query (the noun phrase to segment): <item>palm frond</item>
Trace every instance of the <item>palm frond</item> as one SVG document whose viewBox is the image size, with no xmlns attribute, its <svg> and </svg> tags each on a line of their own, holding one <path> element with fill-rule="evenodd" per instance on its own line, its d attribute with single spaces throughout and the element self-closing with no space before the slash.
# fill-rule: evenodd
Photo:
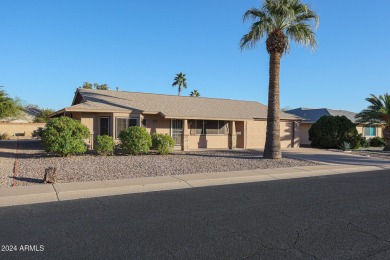
<svg viewBox="0 0 390 260">
<path fill-rule="evenodd" d="M 252 8 L 245 12 L 243 17 L 243 21 L 251 20 L 252 24 L 248 33 L 243 36 L 240 42 L 241 49 L 255 47 L 257 42 L 261 41 L 275 31 L 281 31 L 288 39 L 286 42 L 294 41 L 307 47 L 310 46 L 313 50 L 317 45 L 314 30 L 318 28 L 319 22 L 319 17 L 314 11 L 310 9 L 308 5 L 302 3 L 301 0 L 264 0 L 263 5 L 259 8 Z M 290 47 L 288 43 L 286 47 Z"/>
<path fill-rule="evenodd" d="M 366 101 L 370 103 L 370 105 L 355 116 L 355 117 L 359 123 L 385 123 L 386 125 L 390 125 L 390 97 L 387 92 L 386 94 L 378 96 L 378 97 L 373 94 L 370 94 L 370 97 L 366 98 Z"/>
<path fill-rule="evenodd" d="M 286 34 L 292 39 L 299 44 L 303 45 L 307 47 L 309 46 L 313 49 L 317 48 L 317 43 L 315 37 L 315 33 L 311 30 L 309 25 L 303 23 L 299 23 L 288 27 L 286 30 Z"/>
</svg>

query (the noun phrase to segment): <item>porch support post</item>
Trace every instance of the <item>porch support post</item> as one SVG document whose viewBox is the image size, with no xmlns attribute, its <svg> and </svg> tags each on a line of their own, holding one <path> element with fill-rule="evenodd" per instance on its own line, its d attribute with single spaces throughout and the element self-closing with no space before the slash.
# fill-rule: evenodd
<svg viewBox="0 0 390 260">
<path fill-rule="evenodd" d="M 231 121 L 230 123 L 229 121 L 229 126 L 228 145 L 229 149 L 236 149 L 237 141 L 237 136 L 236 132 L 235 121 Z"/>
<path fill-rule="evenodd" d="M 189 151 L 189 135 L 188 120 L 184 119 L 186 120 L 183 120 L 183 129 L 181 141 L 181 150 L 184 151 Z"/>
</svg>

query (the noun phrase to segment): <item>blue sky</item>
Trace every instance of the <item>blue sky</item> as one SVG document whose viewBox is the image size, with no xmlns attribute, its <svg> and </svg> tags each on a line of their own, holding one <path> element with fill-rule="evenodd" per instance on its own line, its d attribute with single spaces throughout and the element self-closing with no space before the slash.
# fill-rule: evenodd
<svg viewBox="0 0 390 260">
<path fill-rule="evenodd" d="M 187 95 L 196 88 L 203 96 L 257 101 L 267 104 L 268 72 L 268 57 L 264 44 L 258 45 L 256 49 L 240 52 L 239 41 L 248 30 L 250 23 L 242 23 L 242 15 L 248 9 L 261 3 L 256 0 L 171 0 L 127 1 L 75 0 L 37 1 L 1 0 L 0 5 L 1 22 L 0 27 L 0 83 L 12 97 L 18 96 L 28 104 L 36 104 L 44 108 L 59 109 L 70 105 L 75 89 L 85 81 L 106 83 L 113 89 L 118 86 L 121 90 L 171 94 L 177 94 L 177 89 L 171 87 L 175 74 L 181 72 L 187 73 L 188 87 L 181 95 Z M 281 107 L 324 107 L 349 110 L 358 112 L 367 106 L 365 99 L 371 92 L 378 95 L 389 91 L 390 83 L 390 36 L 388 32 L 390 4 L 389 0 L 325 0 L 305 0 L 320 16 L 321 20 L 317 35 L 319 46 L 315 53 L 305 48 L 293 45 L 289 54 L 283 58 L 281 66 Z"/>
</svg>

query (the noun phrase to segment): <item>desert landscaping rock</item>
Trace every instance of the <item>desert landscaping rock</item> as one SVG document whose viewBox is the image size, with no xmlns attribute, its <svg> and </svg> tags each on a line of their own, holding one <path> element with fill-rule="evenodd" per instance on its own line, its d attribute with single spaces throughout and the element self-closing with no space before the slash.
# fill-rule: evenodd
<svg viewBox="0 0 390 260">
<path fill-rule="evenodd" d="M 17 182 L 17 186 L 39 184 L 42 182 L 46 167 L 57 167 L 57 183 L 76 182 L 146 177 L 189 174 L 194 173 L 219 172 L 259 169 L 291 167 L 317 165 L 316 163 L 286 158 L 279 160 L 267 160 L 262 158 L 262 154 L 258 151 L 240 150 L 216 150 L 185 152 L 178 151 L 173 154 L 164 156 L 154 154 L 135 156 L 124 155 L 108 156 L 107 157 L 90 154 L 69 157 L 63 158 L 64 157 L 49 156 L 39 149 L 39 143 L 32 144 L 25 143 L 24 150 L 19 159 L 19 168 Z"/>
<path fill-rule="evenodd" d="M 352 151 L 353 154 L 357 154 L 358 155 L 370 157 L 377 158 L 386 159 L 390 159 L 390 152 L 386 151 L 382 151 L 382 150 L 377 149 L 375 150 L 368 151 L 366 150 L 356 151 Z"/>
<path fill-rule="evenodd" d="M 2 141 L 1 143 L 0 141 L 0 187 L 7 187 L 11 186 L 15 160 L 16 154 L 15 155 L 17 142 Z"/>
</svg>

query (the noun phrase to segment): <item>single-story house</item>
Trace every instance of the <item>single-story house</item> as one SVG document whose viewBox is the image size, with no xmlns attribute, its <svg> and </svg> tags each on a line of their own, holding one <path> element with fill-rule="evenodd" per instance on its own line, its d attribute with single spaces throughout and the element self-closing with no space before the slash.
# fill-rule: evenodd
<svg viewBox="0 0 390 260">
<path fill-rule="evenodd" d="M 359 134 L 368 139 L 375 137 L 383 137 L 382 125 L 376 125 L 358 124 L 355 117 L 356 113 L 348 111 L 342 110 L 336 110 L 325 108 L 314 109 L 308 108 L 298 108 L 294 109 L 285 111 L 287 113 L 303 118 L 303 120 L 300 124 L 300 145 L 310 145 L 311 143 L 309 140 L 309 130 L 313 124 L 323 116 L 345 116 L 353 122 L 357 124 L 356 128 Z"/>
<path fill-rule="evenodd" d="M 156 133 L 168 134 L 172 136 L 177 147 L 185 151 L 200 148 L 209 148 L 228 149 L 241 148 L 246 149 L 263 148 L 265 144 L 267 107 L 257 102 L 211 98 L 154 94 L 121 91 L 84 89 L 80 88 L 76 90 L 72 105 L 56 112 L 51 116 L 66 116 L 76 119 L 89 128 L 91 136 L 88 142 L 92 149 L 93 142 L 97 135 L 110 135 L 118 142 L 119 133 L 124 129 L 131 126 L 141 126 L 146 128 L 151 134 Z M 299 123 L 301 119 L 293 115 L 281 112 L 281 143 L 283 148 L 299 146 Z"/>
</svg>

